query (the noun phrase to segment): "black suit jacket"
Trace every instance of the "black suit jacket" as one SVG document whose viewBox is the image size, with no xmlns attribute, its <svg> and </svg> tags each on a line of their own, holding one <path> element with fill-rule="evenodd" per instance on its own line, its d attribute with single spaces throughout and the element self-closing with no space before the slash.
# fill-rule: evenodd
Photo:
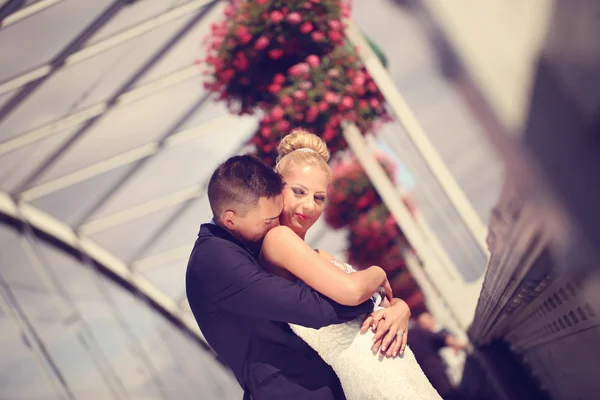
<svg viewBox="0 0 600 400">
<path fill-rule="evenodd" d="M 231 368 L 241 386 L 255 399 L 285 398 L 289 400 L 298 399 L 338 399 L 343 397 L 338 379 L 333 372 L 310 347 L 293 333 L 287 323 L 291 323 L 316 328 L 347 321 L 372 311 L 373 303 L 368 301 L 356 307 L 342 306 L 305 286 L 268 273 L 258 264 L 257 255 L 252 253 L 223 228 L 213 224 L 203 224 L 190 258 L 186 275 L 186 289 L 190 307 L 203 334 L 210 345 Z"/>
</svg>

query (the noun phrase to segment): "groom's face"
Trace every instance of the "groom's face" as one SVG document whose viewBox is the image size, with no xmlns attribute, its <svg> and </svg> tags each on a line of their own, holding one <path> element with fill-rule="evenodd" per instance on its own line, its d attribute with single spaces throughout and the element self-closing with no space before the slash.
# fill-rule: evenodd
<svg viewBox="0 0 600 400">
<path fill-rule="evenodd" d="M 247 245 L 255 249 L 259 248 L 267 232 L 274 227 L 279 225 L 279 217 L 283 208 L 283 203 L 282 196 L 280 195 L 270 198 L 263 197 L 259 199 L 257 206 L 250 210 L 243 216 L 236 216 L 234 222 L 234 228 L 232 229 L 241 240 Z"/>
</svg>

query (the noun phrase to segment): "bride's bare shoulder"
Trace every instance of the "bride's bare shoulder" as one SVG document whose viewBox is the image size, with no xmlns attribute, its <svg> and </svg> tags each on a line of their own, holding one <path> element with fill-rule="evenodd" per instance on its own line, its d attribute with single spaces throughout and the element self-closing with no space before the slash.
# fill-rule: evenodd
<svg viewBox="0 0 600 400">
<path fill-rule="evenodd" d="M 278 241 L 283 240 L 299 239 L 295 232 L 290 228 L 286 226 L 280 225 L 269 230 L 264 238 L 264 242 Z"/>
</svg>

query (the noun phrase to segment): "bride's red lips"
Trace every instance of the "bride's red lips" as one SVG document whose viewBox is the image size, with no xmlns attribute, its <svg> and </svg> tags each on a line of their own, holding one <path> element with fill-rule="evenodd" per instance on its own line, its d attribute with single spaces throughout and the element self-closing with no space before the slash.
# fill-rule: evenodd
<svg viewBox="0 0 600 400">
<path fill-rule="evenodd" d="M 299 213 L 296 213 L 296 214 L 299 219 L 303 221 L 307 221 L 311 219 L 311 217 L 307 215 Z"/>
</svg>

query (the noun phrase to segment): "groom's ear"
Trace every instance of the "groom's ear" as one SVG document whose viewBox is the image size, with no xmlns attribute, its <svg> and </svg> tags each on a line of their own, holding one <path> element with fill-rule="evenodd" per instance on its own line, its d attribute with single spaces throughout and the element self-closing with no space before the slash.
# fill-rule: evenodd
<svg viewBox="0 0 600 400">
<path fill-rule="evenodd" d="M 235 225 L 235 214 L 232 210 L 228 210 L 223 213 L 223 214 L 221 218 L 222 222 L 225 226 L 226 228 L 231 230 L 234 229 Z"/>
</svg>

